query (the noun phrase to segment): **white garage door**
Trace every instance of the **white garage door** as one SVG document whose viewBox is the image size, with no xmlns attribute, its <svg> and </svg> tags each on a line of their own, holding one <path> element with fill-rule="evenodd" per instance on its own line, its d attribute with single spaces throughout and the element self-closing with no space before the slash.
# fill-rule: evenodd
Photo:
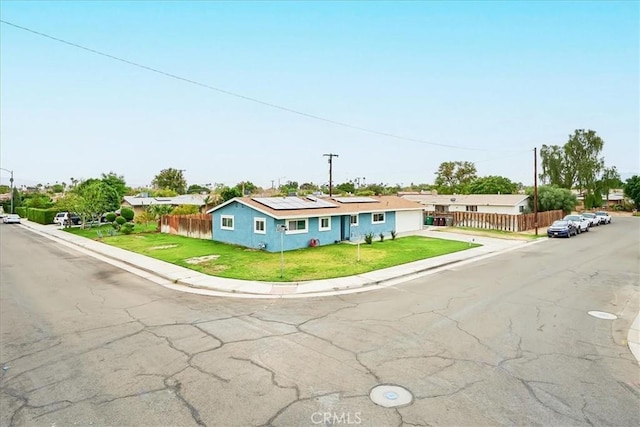
<svg viewBox="0 0 640 427">
<path fill-rule="evenodd" d="M 396 211 L 396 232 L 400 233 L 405 232 L 412 231 L 421 230 L 423 226 L 423 211 Z"/>
</svg>

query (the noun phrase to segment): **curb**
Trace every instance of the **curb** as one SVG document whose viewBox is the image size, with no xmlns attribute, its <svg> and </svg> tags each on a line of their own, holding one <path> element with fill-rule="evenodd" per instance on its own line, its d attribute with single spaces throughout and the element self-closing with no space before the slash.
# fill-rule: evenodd
<svg viewBox="0 0 640 427">
<path fill-rule="evenodd" d="M 640 365 L 640 313 L 638 313 L 631 325 L 627 337 L 627 344 L 631 352 Z"/>
<path fill-rule="evenodd" d="M 79 248 L 92 254 L 119 264 L 123 264 L 135 270 L 131 272 L 145 278 L 150 279 L 147 274 L 141 276 L 142 272 L 164 280 L 169 284 L 172 289 L 188 292 L 188 288 L 200 294 L 211 294 L 217 296 L 254 298 L 297 298 L 327 296 L 363 292 L 388 287 L 420 277 L 438 272 L 447 267 L 454 265 L 473 262 L 546 240 L 539 239 L 524 243 L 518 246 L 473 255 L 460 259 L 452 260 L 396 274 L 391 277 L 376 279 L 370 279 L 365 276 L 373 272 L 348 277 L 352 280 L 347 284 L 323 289 L 321 284 L 315 283 L 320 289 L 314 289 L 312 282 L 262 282 L 244 281 L 237 279 L 219 279 L 229 281 L 229 288 L 222 288 L 194 283 L 200 277 L 207 275 L 194 271 L 192 276 L 177 278 L 130 261 L 123 257 L 114 256 L 94 249 L 77 242 L 60 237 L 27 223 L 23 222 L 23 226 L 33 232 L 70 247 Z M 266 287 L 265 292 L 261 292 L 242 289 L 243 282 L 248 287 Z M 311 289 L 304 290 L 299 286 L 307 284 Z M 184 267 L 176 266 L 175 268 L 189 270 Z M 87 239 L 80 236 L 73 236 L 79 239 Z M 139 257 L 144 255 L 132 253 Z M 164 261 L 152 259 L 158 262 Z"/>
</svg>

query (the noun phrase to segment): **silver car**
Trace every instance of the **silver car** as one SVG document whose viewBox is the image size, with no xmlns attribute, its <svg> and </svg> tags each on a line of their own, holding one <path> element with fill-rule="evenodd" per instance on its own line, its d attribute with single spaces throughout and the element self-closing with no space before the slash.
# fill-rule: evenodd
<svg viewBox="0 0 640 427">
<path fill-rule="evenodd" d="M 583 216 L 590 220 L 591 224 L 591 226 L 599 226 L 601 222 L 601 218 L 596 215 L 593 213 L 582 213 L 582 217 Z"/>
<path fill-rule="evenodd" d="M 567 215 L 562 219 L 566 221 L 571 221 L 577 229 L 578 235 L 582 232 L 588 232 L 591 224 L 591 221 L 582 215 L 575 214 L 571 215 Z"/>
</svg>

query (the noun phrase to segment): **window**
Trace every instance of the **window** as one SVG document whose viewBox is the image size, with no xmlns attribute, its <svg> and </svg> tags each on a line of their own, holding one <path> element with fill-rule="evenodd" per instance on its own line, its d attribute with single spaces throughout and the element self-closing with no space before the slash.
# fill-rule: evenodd
<svg viewBox="0 0 640 427">
<path fill-rule="evenodd" d="M 319 231 L 326 231 L 331 230 L 331 226 L 330 217 L 322 217 L 324 218 L 319 218 Z"/>
<path fill-rule="evenodd" d="M 383 213 L 375 213 L 373 214 L 372 215 L 372 222 L 373 224 L 380 223 L 384 223 L 385 221 L 385 214 Z"/>
<path fill-rule="evenodd" d="M 522 206 L 519 206 L 519 212 L 522 213 L 524 212 L 524 206 L 520 205 Z"/>
<path fill-rule="evenodd" d="M 287 234 L 298 234 L 307 232 L 308 219 L 297 219 L 295 220 L 289 220 L 287 223 Z"/>
<path fill-rule="evenodd" d="M 353 215 L 351 215 L 350 222 L 351 226 L 357 227 L 359 224 L 359 215 L 357 214 Z"/>
<path fill-rule="evenodd" d="M 266 222 L 265 218 L 254 218 L 254 233 L 262 234 L 266 234 Z"/>
<path fill-rule="evenodd" d="M 435 205 L 435 211 L 438 212 L 448 212 L 449 210 L 449 206 L 441 205 Z"/>
<path fill-rule="evenodd" d="M 466 207 L 466 211 L 469 212 L 477 212 L 478 210 L 478 209 L 477 205 L 467 205 Z"/>
<path fill-rule="evenodd" d="M 221 218 L 221 229 L 228 230 L 234 230 L 234 217 L 231 215 L 222 215 Z"/>
</svg>

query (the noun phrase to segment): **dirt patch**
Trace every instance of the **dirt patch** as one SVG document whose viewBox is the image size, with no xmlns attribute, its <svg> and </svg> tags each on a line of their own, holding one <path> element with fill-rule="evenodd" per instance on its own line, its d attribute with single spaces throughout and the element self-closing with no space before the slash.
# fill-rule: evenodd
<svg viewBox="0 0 640 427">
<path fill-rule="evenodd" d="M 185 260 L 186 263 L 191 264 L 198 264 L 217 259 L 219 258 L 219 255 L 206 255 L 208 256 L 203 256 L 190 258 Z"/>
<path fill-rule="evenodd" d="M 178 245 L 176 244 L 170 244 L 172 245 L 167 245 L 157 246 L 149 248 L 151 250 L 155 250 L 168 249 L 178 247 Z"/>
</svg>

